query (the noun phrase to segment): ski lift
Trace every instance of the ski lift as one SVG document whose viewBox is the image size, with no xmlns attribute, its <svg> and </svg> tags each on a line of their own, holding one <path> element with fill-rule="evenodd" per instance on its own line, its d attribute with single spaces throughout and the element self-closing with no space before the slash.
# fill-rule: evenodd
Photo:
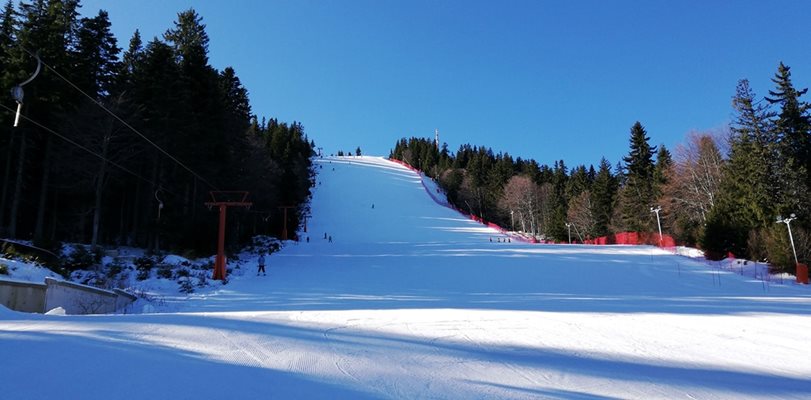
<svg viewBox="0 0 811 400">
<path fill-rule="evenodd" d="M 13 127 L 17 127 L 19 123 L 19 118 L 20 118 L 22 103 L 23 105 L 24 92 L 22 87 L 27 84 L 34 80 L 38 75 L 41 69 L 42 63 L 37 52 L 34 56 L 37 61 L 37 66 L 35 71 L 32 76 L 23 82 L 18 85 L 14 86 L 11 90 L 11 94 L 14 99 L 17 103 L 17 109 L 16 113 Z"/>
<path fill-rule="evenodd" d="M 160 220 L 161 216 L 161 211 L 164 207 L 164 203 L 162 201 L 158 196 L 158 195 L 161 190 L 160 187 L 155 193 L 155 197 L 158 202 L 158 213 L 157 220 Z"/>
</svg>

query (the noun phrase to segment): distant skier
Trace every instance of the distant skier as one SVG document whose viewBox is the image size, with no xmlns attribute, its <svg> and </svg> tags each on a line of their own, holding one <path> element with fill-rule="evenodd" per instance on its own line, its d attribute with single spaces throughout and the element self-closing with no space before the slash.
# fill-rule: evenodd
<svg viewBox="0 0 811 400">
<path fill-rule="evenodd" d="M 266 275 L 265 268 L 265 257 L 264 252 L 260 252 L 260 254 L 258 260 L 258 266 L 257 277 L 260 273 L 264 276 Z"/>
<path fill-rule="evenodd" d="M 373 202 L 371 208 L 374 209 L 375 207 L 374 203 Z"/>
<path fill-rule="evenodd" d="M 325 231 L 324 238 L 325 239 L 327 239 L 328 236 L 326 232 Z"/>
<path fill-rule="evenodd" d="M 332 238 L 331 234 L 328 238 L 328 242 L 331 243 L 332 243 Z"/>
</svg>

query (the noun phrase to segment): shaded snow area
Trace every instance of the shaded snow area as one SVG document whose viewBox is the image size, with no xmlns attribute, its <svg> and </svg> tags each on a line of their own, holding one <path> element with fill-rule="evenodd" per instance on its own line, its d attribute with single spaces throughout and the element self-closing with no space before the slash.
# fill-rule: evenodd
<svg viewBox="0 0 811 400">
<path fill-rule="evenodd" d="M 647 246 L 550 245 L 496 242 L 499 234 L 433 202 L 415 173 L 378 157 L 318 159 L 311 217 L 299 243 L 290 243 L 268 258 L 268 276 L 254 275 L 255 260 L 248 260 L 243 275 L 233 275 L 227 285 L 201 289 L 190 295 L 165 295 L 171 313 L 97 316 L 31 315 L 0 309 L 0 383 L 2 398 L 161 399 L 545 399 L 811 399 L 811 290 L 791 283 L 773 284 L 716 267 L 699 259 L 675 255 Z"/>
</svg>

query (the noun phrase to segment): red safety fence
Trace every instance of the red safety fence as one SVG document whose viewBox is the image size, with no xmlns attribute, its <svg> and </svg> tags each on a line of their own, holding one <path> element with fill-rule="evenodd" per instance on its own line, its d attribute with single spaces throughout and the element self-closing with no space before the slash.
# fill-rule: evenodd
<svg viewBox="0 0 811 400">
<path fill-rule="evenodd" d="M 671 235 L 663 234 L 660 238 L 658 233 L 638 232 L 623 232 L 583 241 L 584 244 L 608 245 L 610 244 L 637 245 L 645 244 L 657 246 L 664 248 L 676 248 L 675 240 Z M 547 241 L 540 242 L 534 237 L 525 237 L 508 231 L 494 223 L 486 221 L 479 217 L 468 213 L 438 199 L 435 195 L 425 184 L 422 180 L 422 171 L 403 161 L 395 159 L 389 158 L 390 161 L 405 167 L 421 176 L 421 183 L 424 189 L 437 204 L 450 208 L 458 212 L 465 217 L 488 226 L 517 240 L 532 243 L 552 243 Z"/>
<path fill-rule="evenodd" d="M 489 222 L 477 216 L 469 214 L 447 203 L 442 201 L 438 198 L 435 195 L 425 184 L 422 179 L 422 171 L 414 167 L 403 161 L 389 158 L 390 161 L 405 167 L 420 175 L 420 181 L 424 189 L 436 203 L 444 207 L 451 208 L 465 217 L 497 230 L 501 233 L 507 235 L 516 240 L 532 243 L 537 243 L 536 238 L 529 238 L 509 232 L 495 223 Z"/>
<path fill-rule="evenodd" d="M 675 247 L 675 240 L 671 235 L 663 234 L 660 238 L 658 233 L 652 232 L 622 232 L 614 234 L 583 241 L 586 244 L 606 245 L 611 244 L 634 245 L 639 245 L 643 244 L 654 245 L 661 247 Z"/>
<path fill-rule="evenodd" d="M 797 263 L 796 266 L 796 282 L 803 284 L 809 284 L 809 268 L 807 264 Z"/>
</svg>

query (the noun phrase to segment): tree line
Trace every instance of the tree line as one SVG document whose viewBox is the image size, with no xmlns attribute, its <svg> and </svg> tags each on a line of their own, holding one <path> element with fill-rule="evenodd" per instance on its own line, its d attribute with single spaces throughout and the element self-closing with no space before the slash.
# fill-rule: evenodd
<svg viewBox="0 0 811 400">
<path fill-rule="evenodd" d="M 161 36 L 145 42 L 136 30 L 123 52 L 110 29 L 108 14 L 101 9 L 95 16 L 80 16 L 80 0 L 36 0 L 15 5 L 9 0 L 0 13 L 0 85 L 4 94 L 28 77 L 35 70 L 37 56 L 45 63 L 38 77 L 25 86 L 20 126 L 13 128 L 15 102 L 7 97 L 0 112 L 0 151 L 3 155 L 0 200 L 0 231 L 8 237 L 33 240 L 37 245 L 52 248 L 62 241 L 140 246 L 154 250 L 189 249 L 209 252 L 215 247 L 218 213 L 205 207 L 212 191 L 249 191 L 252 209 L 228 208 L 229 237 L 236 242 L 255 234 L 277 234 L 284 223 L 279 206 L 295 206 L 286 224 L 296 227 L 305 214 L 312 178 L 311 161 L 316 145 L 305 136 L 303 125 L 256 117 L 250 106 L 248 92 L 231 66 L 219 71 L 208 63 L 208 37 L 201 16 L 191 9 L 179 13 L 174 25 Z M 237 196 L 220 193 L 218 201 Z"/>
<path fill-rule="evenodd" d="M 437 180 L 454 206 L 480 218 L 545 239 L 567 241 L 570 228 L 574 239 L 580 241 L 626 231 L 654 232 L 658 229 L 655 208 L 661 207 L 660 217 L 663 231 L 672 235 L 680 243 L 700 246 L 710 258 L 721 258 L 733 252 L 734 256 L 767 261 L 778 267 L 793 271 L 794 261 L 786 224 L 778 224 L 776 218 L 797 215 L 791 226 L 799 261 L 808 263 L 811 252 L 811 209 L 809 187 L 811 118 L 808 103 L 801 99 L 808 89 L 797 89 L 792 82 L 789 67 L 781 63 L 772 81 L 776 87 L 765 97 L 756 96 L 745 79 L 739 82 L 732 100 L 734 118 L 727 129 L 719 132 L 693 132 L 672 152 L 663 145 L 652 146 L 646 128 L 638 121 L 630 127 L 629 153 L 614 165 L 604 158 L 595 166 L 578 165 L 571 168 L 560 159 L 550 166 L 504 153 L 496 153 L 490 148 L 464 144 L 454 153 L 430 139 L 411 137 L 397 142 L 389 157 L 407 162 Z"/>
</svg>

